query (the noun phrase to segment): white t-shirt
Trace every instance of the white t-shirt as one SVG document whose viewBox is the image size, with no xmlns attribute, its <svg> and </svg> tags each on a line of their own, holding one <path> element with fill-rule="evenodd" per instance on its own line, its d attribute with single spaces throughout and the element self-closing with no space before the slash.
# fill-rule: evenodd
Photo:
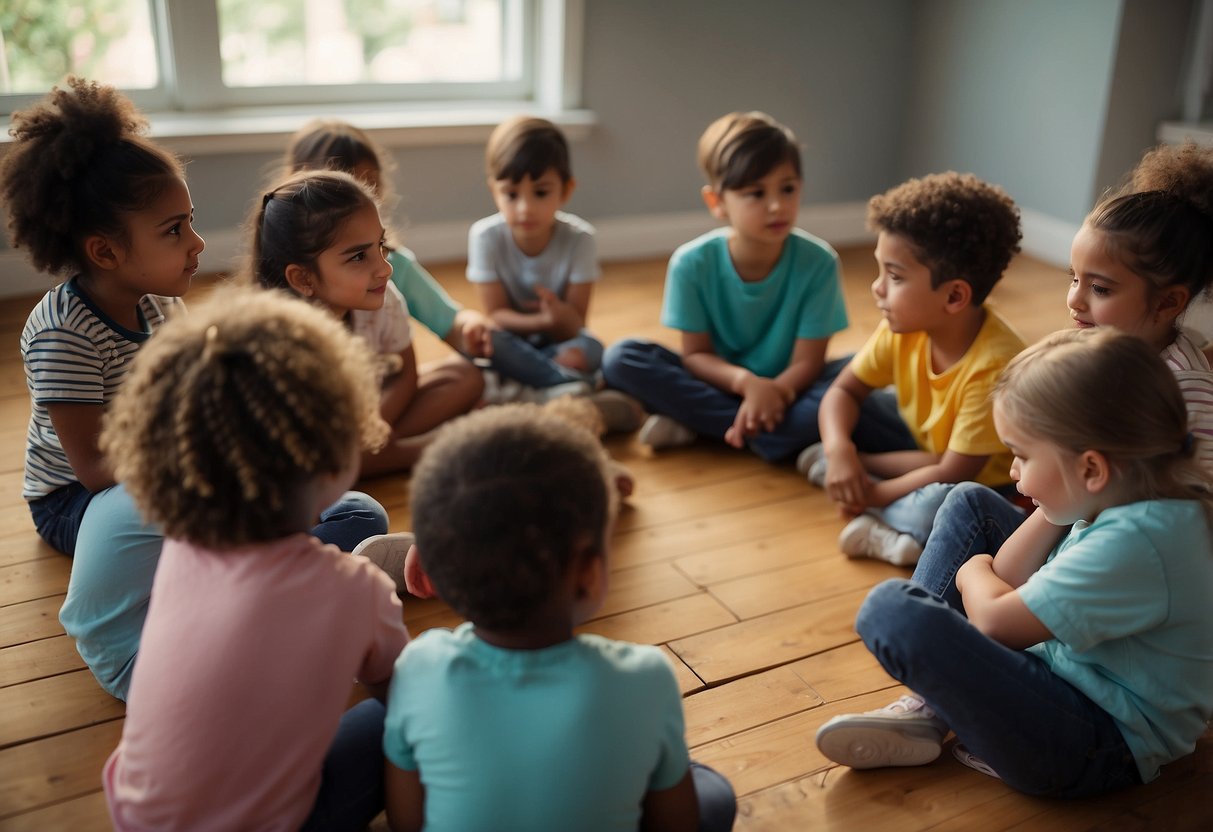
<svg viewBox="0 0 1213 832">
<path fill-rule="evenodd" d="M 563 300 L 570 285 L 596 282 L 602 273 L 597 258 L 593 226 L 572 214 L 557 212 L 553 236 L 543 251 L 531 258 L 518 247 L 503 216 L 498 214 L 477 221 L 470 229 L 467 279 L 474 283 L 500 282 L 505 289 L 511 305 L 516 311 L 532 311 L 538 299 L 534 291 L 535 286 L 544 286 Z"/>
</svg>

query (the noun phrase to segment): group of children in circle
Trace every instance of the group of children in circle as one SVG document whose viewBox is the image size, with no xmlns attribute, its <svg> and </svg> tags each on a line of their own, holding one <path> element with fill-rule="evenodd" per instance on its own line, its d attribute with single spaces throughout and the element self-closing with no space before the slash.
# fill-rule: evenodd
<svg viewBox="0 0 1213 832">
<path fill-rule="evenodd" d="M 379 207 L 390 199 L 391 162 L 362 131 L 341 122 L 318 121 L 293 138 L 282 176 L 256 200 L 244 275 L 185 314 L 182 301 L 202 252 L 181 162 L 146 138 L 143 117 L 113 88 L 75 79 L 15 118 L 0 177 L 13 240 L 41 271 L 63 278 L 31 312 L 20 341 L 31 398 L 24 492 L 40 536 L 75 560 L 61 620 L 100 685 L 129 704 L 122 739 L 102 775 L 115 827 L 361 828 L 386 806 L 392 828 L 730 828 L 737 804 L 727 779 L 688 758 L 677 681 L 659 650 L 573 633 L 603 602 L 615 505 L 632 487 L 589 430 L 536 403 L 583 396 L 608 430 L 634 430 L 654 450 L 712 437 L 771 462 L 791 461 L 850 518 L 839 539 L 843 553 L 917 566 L 912 577 L 876 586 L 858 615 L 857 631 L 888 673 L 914 691 L 884 710 L 832 718 L 816 736 L 825 756 L 856 768 L 931 762 L 953 730 L 957 758 L 1028 793 L 1083 796 L 1153 779 L 1163 764 L 1191 752 L 1213 712 L 1213 546 L 1209 530 L 1213 376 L 1202 350 L 1176 322 L 1213 279 L 1213 155 L 1191 145 L 1150 151 L 1122 190 L 1101 201 L 1074 238 L 1069 306 L 1078 328 L 1029 347 L 984 301 L 1019 248 L 1019 212 L 1001 188 L 955 172 L 912 179 L 869 202 L 878 273 L 871 289 L 884 320 L 856 356 L 827 359 L 829 338 L 848 326 L 835 252 L 796 225 L 802 182 L 800 151 L 790 130 L 762 113 L 732 113 L 712 123 L 698 142 L 706 208 L 726 225 L 677 249 L 669 263 L 661 322 L 681 333 L 680 350 L 633 338 L 605 347 L 585 326 L 598 267 L 591 226 L 561 210 L 575 187 L 564 136 L 544 119 L 514 118 L 494 130 L 485 157 L 496 214 L 472 226 L 467 267 L 485 312 L 460 307 L 396 241 Z M 361 475 L 412 468 L 413 534 L 390 536 L 383 506 L 351 487 Z M 417 596 L 439 596 L 468 622 L 409 641 L 391 578 Z M 417 367 L 409 316 L 419 320 L 459 354 Z M 350 677 L 372 695 L 346 710 Z M 476 409 L 480 401 L 527 403 Z"/>
</svg>

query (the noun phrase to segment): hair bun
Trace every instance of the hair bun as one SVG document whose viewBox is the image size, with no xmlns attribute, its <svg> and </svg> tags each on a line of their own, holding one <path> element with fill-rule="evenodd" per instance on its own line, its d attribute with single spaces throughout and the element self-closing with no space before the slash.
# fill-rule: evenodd
<svg viewBox="0 0 1213 832">
<path fill-rule="evenodd" d="M 1213 148 L 1198 145 L 1190 140 L 1181 145 L 1161 145 L 1147 152 L 1132 173 L 1130 188 L 1131 192 L 1162 191 L 1189 202 L 1213 220 Z"/>
</svg>

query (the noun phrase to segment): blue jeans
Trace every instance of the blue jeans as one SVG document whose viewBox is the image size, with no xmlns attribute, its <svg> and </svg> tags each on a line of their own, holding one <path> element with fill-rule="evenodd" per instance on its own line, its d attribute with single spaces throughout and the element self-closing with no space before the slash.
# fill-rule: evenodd
<svg viewBox="0 0 1213 832">
<path fill-rule="evenodd" d="M 732 786 L 725 777 L 706 765 L 691 761 L 690 770 L 695 788 L 699 812 L 699 832 L 727 832 L 732 829 L 736 814 L 737 806 L 736 797 Z"/>
<path fill-rule="evenodd" d="M 945 500 L 912 580 L 891 579 L 876 586 L 860 608 L 855 627 L 867 647 L 890 675 L 913 690 L 938 713 L 970 751 L 990 765 L 1011 787 L 1029 794 L 1059 797 L 1082 797 L 1103 793 L 1141 782 L 1136 763 L 1114 720 L 1106 711 L 1056 674 L 1035 654 L 1008 648 L 978 631 L 965 617 L 953 579 L 960 564 L 976 553 L 994 553 L 1024 515 L 993 490 L 969 482 L 956 486 Z"/>
<path fill-rule="evenodd" d="M 94 495 L 78 481 L 57 489 L 50 494 L 30 502 L 29 506 L 37 532 L 46 542 L 58 551 L 69 556 L 73 556 L 80 526 L 88 506 Z"/>
<path fill-rule="evenodd" d="M 367 699 L 357 704 L 343 715 L 336 734 L 323 763 L 320 788 L 311 813 L 300 828 L 302 832 L 336 832 L 341 829 L 356 832 L 365 829 L 384 807 L 384 757 L 382 749 L 385 712 L 384 704 L 374 699 Z"/>
<path fill-rule="evenodd" d="M 58 616 L 67 634 L 75 640 L 78 651 L 104 690 L 125 701 L 164 537 L 158 527 L 146 524 L 124 486 L 117 485 L 94 494 L 82 519 L 66 597 Z M 365 538 L 388 531 L 388 517 L 382 506 L 370 496 L 352 490 L 323 512 L 311 534 L 347 552 Z"/>
<path fill-rule="evenodd" d="M 638 399 L 648 411 L 666 415 L 694 430 L 699 435 L 721 439 L 735 420 L 742 399 L 692 375 L 685 367 L 679 354 L 655 342 L 629 339 L 608 347 L 603 359 L 603 372 L 608 386 L 621 390 Z M 761 433 L 749 439 L 747 444 L 753 452 L 765 461 L 774 462 L 790 458 L 804 448 L 819 441 L 818 412 L 822 398 L 831 383 L 849 362 L 849 357 L 827 362 L 817 379 L 786 410 L 783 421 L 773 431 Z M 879 448 L 890 450 L 913 449 L 916 445 L 893 407 L 891 414 L 885 401 L 878 396 L 861 410 L 865 418 L 856 429 L 855 442 L 864 450 L 873 451 Z"/>
<path fill-rule="evenodd" d="M 488 366 L 503 376 L 535 388 L 546 388 L 565 383 L 579 381 L 592 382 L 601 366 L 604 346 L 586 330 L 582 329 L 576 337 L 559 343 L 547 343 L 539 339 L 530 339 L 498 328 L 491 333 L 493 352 Z M 556 363 L 554 357 L 562 351 L 571 348 L 580 348 L 585 355 L 587 370 L 582 373 Z"/>
</svg>

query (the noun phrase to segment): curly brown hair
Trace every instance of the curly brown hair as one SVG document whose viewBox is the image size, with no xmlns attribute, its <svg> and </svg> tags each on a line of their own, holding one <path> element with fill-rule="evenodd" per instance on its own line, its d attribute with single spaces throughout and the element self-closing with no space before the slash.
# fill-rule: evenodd
<svg viewBox="0 0 1213 832">
<path fill-rule="evenodd" d="M 1162 145 L 1147 152 L 1121 188 L 1108 194 L 1085 219 L 1086 226 L 1105 233 L 1109 253 L 1121 260 L 1131 271 L 1147 280 L 1155 291 L 1178 285 L 1186 286 L 1192 299 L 1208 290 L 1213 280 L 1213 149 L 1189 142 L 1183 145 Z"/>
<path fill-rule="evenodd" d="M 485 161 L 487 177 L 497 181 L 508 180 L 516 184 L 528 176 L 533 180 L 539 179 L 548 169 L 554 169 L 565 185 L 572 178 L 569 148 L 566 138 L 557 126 L 546 119 L 521 116 L 502 121 L 492 132 L 486 146 Z"/>
<path fill-rule="evenodd" d="M 730 113 L 715 120 L 699 138 L 696 161 L 711 187 L 723 190 L 736 190 L 751 184 L 765 176 L 776 167 L 786 162 L 793 164 L 797 177 L 802 176 L 800 152 L 794 135 L 790 129 L 762 111 Z"/>
<path fill-rule="evenodd" d="M 312 518 L 301 517 L 300 488 L 308 479 L 348 469 L 358 445 L 375 448 L 384 442 L 389 429 L 379 416 L 374 370 L 366 346 L 327 313 L 300 300 L 252 288 L 226 286 L 185 315 L 170 321 L 142 348 L 104 420 L 100 445 L 147 520 L 162 525 L 167 535 L 216 549 L 230 549 L 306 530 Z"/>
<path fill-rule="evenodd" d="M 580 551 L 602 552 L 609 511 L 605 453 L 592 433 L 558 413 L 533 405 L 505 405 L 478 411 L 449 423 L 423 454 L 412 475 L 411 504 L 416 541 L 422 564 L 440 596 L 460 615 L 487 629 L 511 630 L 521 627 L 550 597 Z"/>
<path fill-rule="evenodd" d="M 68 275 L 88 270 L 82 242 L 91 235 L 100 234 L 126 240 L 125 213 L 138 211 L 157 198 L 172 178 L 184 179 L 183 166 L 175 156 L 146 139 L 147 122 L 131 102 L 112 87 L 69 76 L 65 88 L 56 87 L 40 102 L 13 115 L 9 133 L 15 140 L 0 164 L 0 190 L 7 208 L 10 234 L 14 247 L 25 248 L 35 269 L 55 275 Z"/>
<path fill-rule="evenodd" d="M 872 197 L 868 204 L 867 222 L 871 230 L 900 235 L 908 241 L 917 258 L 930 269 L 933 287 L 958 278 L 972 287 L 974 306 L 983 303 L 1020 247 L 1021 233 L 1019 211 L 1012 199 L 1000 188 L 985 182 L 972 175 L 950 171 L 909 180 L 883 194 Z"/>
</svg>

